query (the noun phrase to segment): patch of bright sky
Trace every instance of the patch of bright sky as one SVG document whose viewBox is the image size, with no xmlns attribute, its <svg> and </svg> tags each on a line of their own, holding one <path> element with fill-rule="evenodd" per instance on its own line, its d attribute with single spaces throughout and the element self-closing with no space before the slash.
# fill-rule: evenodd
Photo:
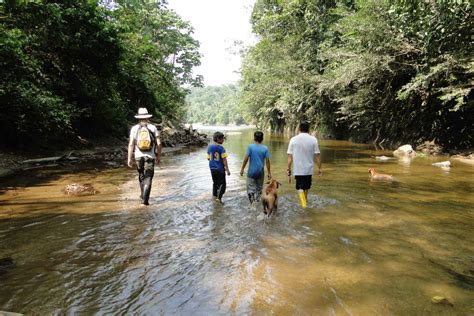
<svg viewBox="0 0 474 316">
<path fill-rule="evenodd" d="M 178 13 L 184 20 L 189 21 L 195 30 L 194 38 L 200 42 L 201 66 L 195 69 L 193 73 L 203 75 L 205 86 L 213 86 L 232 83 L 236 83 L 240 78 L 241 57 L 235 53 L 233 46 L 234 41 L 241 41 L 246 46 L 254 44 L 256 41 L 251 31 L 250 17 L 253 5 L 256 0 L 168 0 L 168 8 L 172 9 Z"/>
</svg>

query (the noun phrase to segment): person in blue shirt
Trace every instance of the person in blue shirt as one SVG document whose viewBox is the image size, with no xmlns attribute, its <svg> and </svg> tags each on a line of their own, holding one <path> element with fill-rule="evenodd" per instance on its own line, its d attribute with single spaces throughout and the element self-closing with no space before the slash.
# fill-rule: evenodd
<svg viewBox="0 0 474 316">
<path fill-rule="evenodd" d="M 224 134 L 220 132 L 215 132 L 213 136 L 214 144 L 209 145 L 207 151 L 207 157 L 209 161 L 209 167 L 211 172 L 213 183 L 213 196 L 218 202 L 222 203 L 222 197 L 225 192 L 226 188 L 226 172 L 228 176 L 230 173 L 227 161 L 227 154 L 224 147 L 222 145 L 224 141 Z"/>
<path fill-rule="evenodd" d="M 264 178 L 264 166 L 266 165 L 268 173 L 268 179 L 271 179 L 270 156 L 267 146 L 263 145 L 262 144 L 264 134 L 260 131 L 256 131 L 254 134 L 254 143 L 249 145 L 246 152 L 240 174 L 242 177 L 248 161 L 251 159 L 247 173 L 247 192 L 249 200 L 251 204 L 259 199 L 262 193 Z"/>
</svg>

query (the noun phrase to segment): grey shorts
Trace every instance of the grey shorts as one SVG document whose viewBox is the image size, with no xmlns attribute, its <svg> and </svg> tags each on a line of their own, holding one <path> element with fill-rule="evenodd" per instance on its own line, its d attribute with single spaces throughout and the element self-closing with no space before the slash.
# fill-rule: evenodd
<svg viewBox="0 0 474 316">
<path fill-rule="evenodd" d="M 257 197 L 261 196 L 261 195 L 263 188 L 264 176 L 260 177 L 262 178 L 255 179 L 250 177 L 247 177 L 247 193 L 255 195 Z"/>
</svg>

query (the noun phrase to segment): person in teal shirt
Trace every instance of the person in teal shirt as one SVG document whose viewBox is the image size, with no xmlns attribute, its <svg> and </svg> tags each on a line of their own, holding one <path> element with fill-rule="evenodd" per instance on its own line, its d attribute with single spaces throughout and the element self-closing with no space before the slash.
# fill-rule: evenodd
<svg viewBox="0 0 474 316">
<path fill-rule="evenodd" d="M 244 170 L 250 158 L 250 162 L 247 174 L 247 192 L 250 203 L 252 203 L 259 200 L 263 190 L 264 174 L 264 168 L 266 164 L 268 175 L 268 179 L 271 179 L 270 154 L 268 147 L 262 144 L 264 136 L 263 132 L 257 130 L 254 134 L 254 142 L 248 146 L 241 169 L 240 175 L 243 176 Z"/>
</svg>

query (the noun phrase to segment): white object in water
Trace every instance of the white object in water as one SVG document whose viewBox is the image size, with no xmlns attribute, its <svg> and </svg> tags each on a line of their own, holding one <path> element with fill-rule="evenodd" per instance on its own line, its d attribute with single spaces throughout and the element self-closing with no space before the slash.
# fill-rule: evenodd
<svg viewBox="0 0 474 316">
<path fill-rule="evenodd" d="M 386 161 L 387 160 L 393 159 L 392 157 L 388 157 L 383 155 L 381 156 L 376 156 L 375 159 L 378 160 Z"/>
<path fill-rule="evenodd" d="M 450 167 L 451 165 L 450 161 L 442 161 L 444 162 L 439 162 L 431 164 L 434 166 L 441 167 Z"/>
</svg>

